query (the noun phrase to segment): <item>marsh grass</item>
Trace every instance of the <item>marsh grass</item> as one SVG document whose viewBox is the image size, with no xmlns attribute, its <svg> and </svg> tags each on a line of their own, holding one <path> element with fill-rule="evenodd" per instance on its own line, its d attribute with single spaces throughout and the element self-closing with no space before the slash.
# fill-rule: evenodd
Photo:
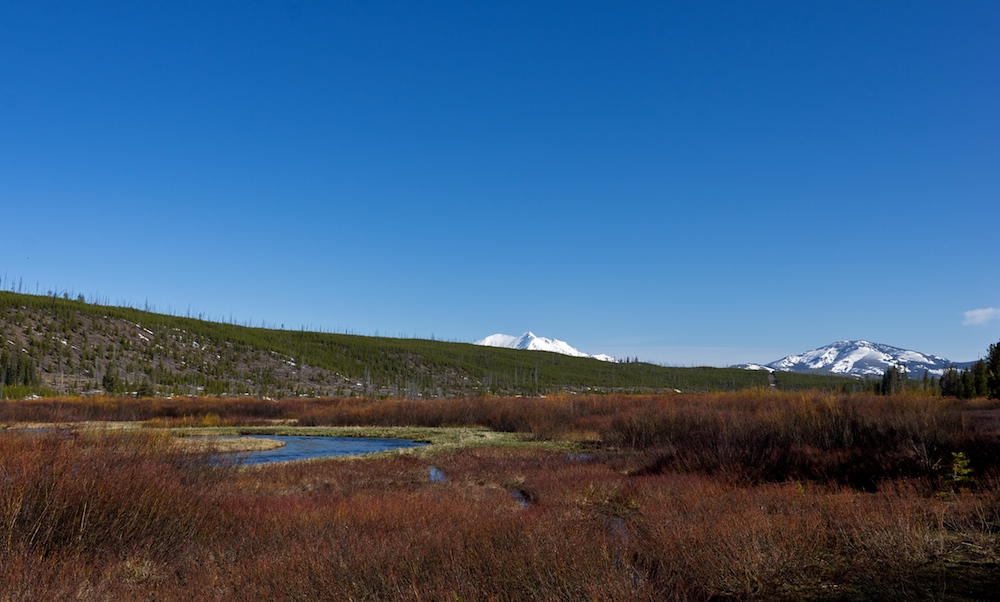
<svg viewBox="0 0 1000 602">
<path fill-rule="evenodd" d="M 188 454 L 210 454 L 266 451 L 286 446 L 284 442 L 272 439 L 267 439 L 247 437 L 239 437 L 225 438 L 194 436 L 174 437 L 171 443 L 176 448 Z"/>
</svg>

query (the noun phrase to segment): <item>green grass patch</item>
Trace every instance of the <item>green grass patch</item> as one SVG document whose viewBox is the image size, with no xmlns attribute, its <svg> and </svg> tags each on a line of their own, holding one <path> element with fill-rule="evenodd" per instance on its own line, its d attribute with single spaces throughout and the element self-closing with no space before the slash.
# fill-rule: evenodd
<svg viewBox="0 0 1000 602">
<path fill-rule="evenodd" d="M 430 447 L 407 449 L 407 453 L 425 453 L 448 449 L 481 447 L 563 449 L 575 449 L 576 444 L 570 441 L 563 442 L 539 441 L 523 433 L 499 432 L 484 428 L 468 427 L 405 427 L 349 426 L 332 427 L 322 426 L 260 426 L 250 427 L 170 428 L 170 434 L 177 437 L 204 436 L 228 436 L 251 435 L 342 437 L 396 438 L 429 443 Z"/>
</svg>

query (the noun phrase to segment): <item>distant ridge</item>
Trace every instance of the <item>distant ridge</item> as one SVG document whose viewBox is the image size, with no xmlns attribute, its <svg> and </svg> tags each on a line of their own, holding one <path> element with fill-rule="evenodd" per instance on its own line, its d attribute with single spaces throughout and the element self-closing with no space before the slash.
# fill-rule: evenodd
<svg viewBox="0 0 1000 602">
<path fill-rule="evenodd" d="M 942 357 L 863 340 L 852 341 L 844 340 L 798 354 L 788 356 L 765 365 L 755 364 L 742 364 L 733 367 L 756 370 L 809 373 L 824 373 L 862 377 L 882 377 L 889 367 L 896 365 L 904 366 L 912 378 L 921 378 L 925 371 L 931 376 L 940 377 L 950 365 L 960 368 L 969 366 L 972 362 L 956 363 Z"/>
<path fill-rule="evenodd" d="M 536 395 L 562 391 L 586 393 L 600 392 L 729 391 L 768 386 L 764 373 L 722 368 L 676 368 L 641 362 L 588 361 L 560 353 L 535 353 L 463 343 L 252 327 L 92 303 L 66 296 L 42 296 L 0 291 L 0 398 L 24 398 L 32 395 L 95 394 L 168 396 L 347 397 L 351 396 L 424 398 L 484 395 Z M 777 383 L 779 389 L 794 390 L 813 387 L 842 389 L 841 379 L 797 374 L 796 379 Z M 527 332 L 523 344 L 530 348 L 532 339 L 544 340 Z"/>
<path fill-rule="evenodd" d="M 517 337 L 503 334 L 494 334 L 475 342 L 476 345 L 524 350 L 547 351 L 577 357 L 585 357 L 610 362 L 617 362 L 617 358 L 604 354 L 593 355 L 582 352 L 562 340 L 539 337 L 529 331 Z"/>
</svg>

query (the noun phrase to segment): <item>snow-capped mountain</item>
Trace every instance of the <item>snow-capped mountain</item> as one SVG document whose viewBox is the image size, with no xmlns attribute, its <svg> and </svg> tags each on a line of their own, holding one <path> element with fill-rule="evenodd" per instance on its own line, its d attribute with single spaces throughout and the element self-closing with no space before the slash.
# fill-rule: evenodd
<svg viewBox="0 0 1000 602">
<path fill-rule="evenodd" d="M 930 376 L 940 377 L 948 366 L 955 365 L 960 368 L 969 364 L 957 364 L 942 357 L 861 340 L 859 341 L 841 341 L 796 355 L 791 355 L 762 366 L 754 364 L 744 364 L 738 367 L 749 369 L 764 369 L 772 371 L 803 372 L 826 372 L 832 374 L 881 377 L 890 366 L 897 365 L 904 366 L 911 377 L 921 377 L 926 370 Z"/>
<path fill-rule="evenodd" d="M 603 354 L 591 355 L 580 351 L 561 340 L 539 337 L 529 331 L 517 337 L 503 334 L 493 334 L 474 343 L 478 345 L 526 350 L 548 351 L 576 357 L 586 357 L 605 361 L 616 362 L 616 358 Z"/>
</svg>

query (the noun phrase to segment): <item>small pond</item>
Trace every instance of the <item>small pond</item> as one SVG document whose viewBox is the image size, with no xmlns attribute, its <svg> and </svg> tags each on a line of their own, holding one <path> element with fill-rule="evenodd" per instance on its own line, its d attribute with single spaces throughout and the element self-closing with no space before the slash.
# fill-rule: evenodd
<svg viewBox="0 0 1000 602">
<path fill-rule="evenodd" d="M 299 436 L 255 435 L 246 435 L 242 437 L 277 440 L 286 443 L 284 447 L 269 450 L 239 453 L 241 464 L 257 464 L 311 459 L 336 456 L 357 455 L 423 446 L 429 444 L 402 439 L 384 438 L 349 437 Z"/>
</svg>

